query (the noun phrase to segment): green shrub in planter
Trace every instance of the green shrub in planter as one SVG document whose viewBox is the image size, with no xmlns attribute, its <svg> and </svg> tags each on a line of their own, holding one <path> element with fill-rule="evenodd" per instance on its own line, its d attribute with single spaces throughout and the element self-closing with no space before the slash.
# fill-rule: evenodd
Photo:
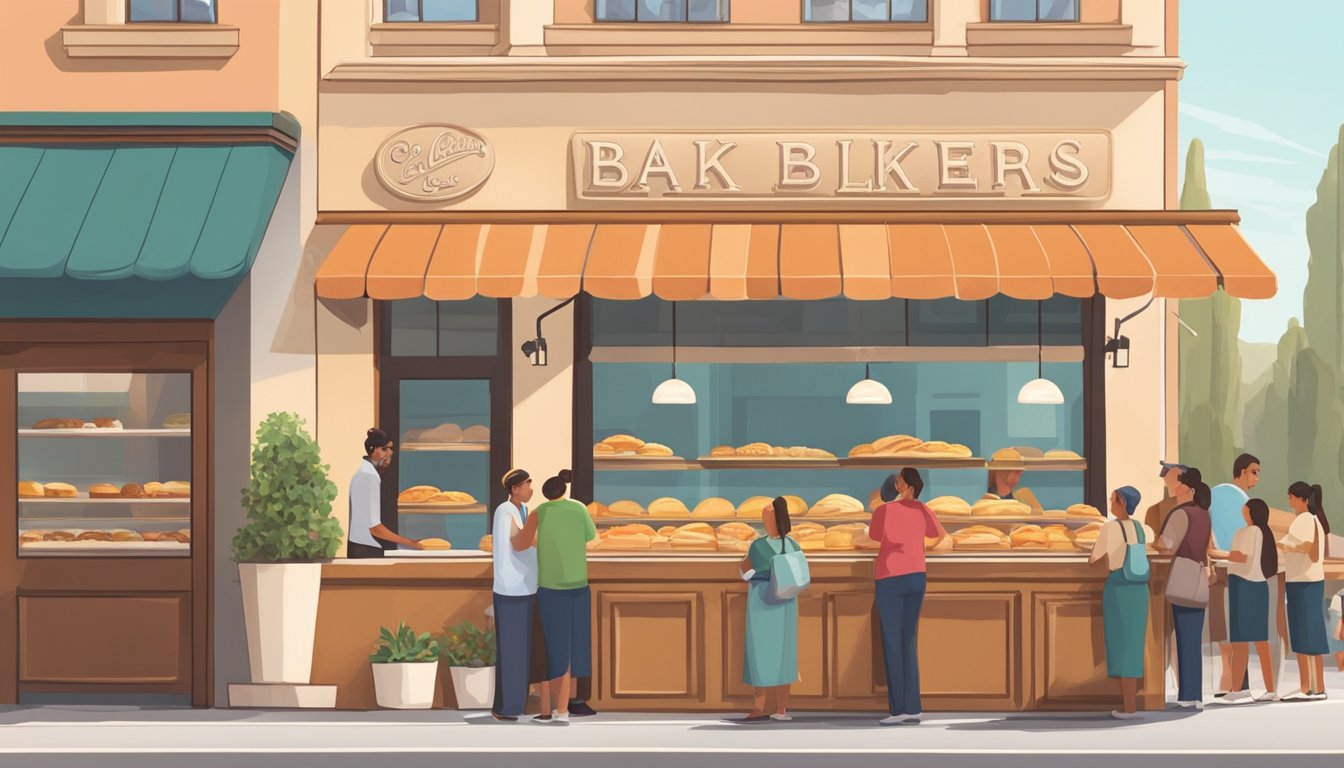
<svg viewBox="0 0 1344 768">
<path fill-rule="evenodd" d="M 471 622 L 464 622 L 458 625 L 447 628 L 441 642 L 441 657 L 449 667 L 464 667 L 473 668 L 492 667 L 496 665 L 496 648 L 494 631 L 490 628 L 482 629 Z"/>
<path fill-rule="evenodd" d="M 417 635 L 402 621 L 398 626 L 395 634 L 384 627 L 380 629 L 380 636 L 374 652 L 368 659 L 373 663 L 424 663 L 437 661 L 440 651 L 439 643 L 428 632 Z"/>
<path fill-rule="evenodd" d="M 329 466 L 322 464 L 319 447 L 304 429 L 304 422 L 294 413 L 272 413 L 259 426 L 251 456 L 251 478 L 249 486 L 242 493 L 242 501 L 249 523 L 238 531 L 232 542 L 234 562 L 269 563 L 310 563 L 333 559 L 344 535 L 339 522 L 331 516 L 332 503 L 339 493 L 337 487 L 328 477 Z"/>
</svg>

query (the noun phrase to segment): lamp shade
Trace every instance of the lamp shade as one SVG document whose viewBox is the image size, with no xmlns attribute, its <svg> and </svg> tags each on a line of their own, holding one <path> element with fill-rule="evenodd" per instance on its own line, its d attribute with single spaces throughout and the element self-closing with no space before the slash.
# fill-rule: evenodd
<svg viewBox="0 0 1344 768">
<path fill-rule="evenodd" d="M 696 404 L 696 395 L 691 386 L 684 381 L 674 377 L 664 381 L 654 390 L 652 397 L 652 404 Z"/>
<path fill-rule="evenodd" d="M 1018 403 L 1022 404 L 1043 405 L 1062 405 L 1064 401 L 1063 393 L 1056 384 L 1046 378 L 1037 378 L 1026 383 L 1018 393 Z"/>
<path fill-rule="evenodd" d="M 892 397 L 888 388 L 880 382 L 866 377 L 853 385 L 846 396 L 846 404 L 877 404 L 884 405 L 892 403 Z"/>
</svg>

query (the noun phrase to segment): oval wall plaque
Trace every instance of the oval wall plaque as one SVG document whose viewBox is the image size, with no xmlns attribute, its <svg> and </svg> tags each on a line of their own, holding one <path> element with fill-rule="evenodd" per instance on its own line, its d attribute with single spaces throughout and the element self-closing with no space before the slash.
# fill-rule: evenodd
<svg viewBox="0 0 1344 768">
<path fill-rule="evenodd" d="M 470 130 L 446 124 L 422 124 L 399 130 L 388 137 L 379 148 L 375 160 L 375 171 L 379 180 L 388 190 L 402 198 L 418 202 L 437 202 L 460 198 L 478 189 L 492 173 L 494 162 L 493 149 L 483 137 Z"/>
</svg>

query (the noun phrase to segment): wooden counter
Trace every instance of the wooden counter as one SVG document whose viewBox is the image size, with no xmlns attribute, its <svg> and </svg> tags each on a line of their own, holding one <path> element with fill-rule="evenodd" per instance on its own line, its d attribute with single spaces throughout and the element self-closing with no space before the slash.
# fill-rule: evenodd
<svg viewBox="0 0 1344 768">
<path fill-rule="evenodd" d="M 1118 683 L 1106 677 L 1100 595 L 1105 573 L 1087 564 L 1085 555 L 997 556 L 931 556 L 928 592 L 919 629 L 924 709 L 935 711 L 1104 710 L 1119 704 Z M 593 600 L 594 706 L 600 711 L 733 711 L 749 704 L 750 690 L 741 682 L 746 584 L 737 577 L 738 555 L 654 556 L 592 556 L 589 566 Z M 339 561 L 324 566 L 312 682 L 338 685 L 338 708 L 375 708 L 369 660 L 380 626 L 392 627 L 404 619 L 419 633 L 468 620 L 482 623 L 491 599 L 492 568 L 488 556 Z M 881 649 L 873 610 L 873 558 L 859 555 L 811 557 L 812 585 L 800 598 L 799 645 L 800 680 L 793 689 L 796 708 L 880 712 L 886 708 Z M 1160 709 L 1165 701 L 1162 644 L 1169 623 L 1162 599 L 1151 601 L 1145 676 L 1140 688 L 1141 708 Z M 1155 559 L 1153 593 L 1161 595 L 1168 562 Z M 450 690 L 444 690 L 436 704 L 454 706 Z M 441 689 L 450 689 L 444 669 L 440 672 Z"/>
</svg>

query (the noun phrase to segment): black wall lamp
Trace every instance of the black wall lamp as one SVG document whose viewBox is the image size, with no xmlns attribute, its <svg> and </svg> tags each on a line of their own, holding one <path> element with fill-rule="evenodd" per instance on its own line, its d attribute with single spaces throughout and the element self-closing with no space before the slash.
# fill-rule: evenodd
<svg viewBox="0 0 1344 768">
<path fill-rule="evenodd" d="M 548 353 L 547 342 L 542 333 L 542 322 L 545 318 L 572 303 L 576 297 L 571 297 L 563 302 L 539 315 L 536 322 L 536 337 L 523 343 L 521 348 L 524 355 L 532 360 L 533 367 L 548 366 Z"/>
<path fill-rule="evenodd" d="M 1120 333 L 1122 325 L 1145 311 L 1151 306 L 1154 299 L 1150 298 L 1141 308 L 1123 318 L 1116 318 L 1114 326 L 1114 336 L 1108 338 L 1103 348 L 1103 353 L 1112 355 L 1112 367 L 1119 369 L 1128 368 L 1130 363 L 1130 339 Z"/>
</svg>

